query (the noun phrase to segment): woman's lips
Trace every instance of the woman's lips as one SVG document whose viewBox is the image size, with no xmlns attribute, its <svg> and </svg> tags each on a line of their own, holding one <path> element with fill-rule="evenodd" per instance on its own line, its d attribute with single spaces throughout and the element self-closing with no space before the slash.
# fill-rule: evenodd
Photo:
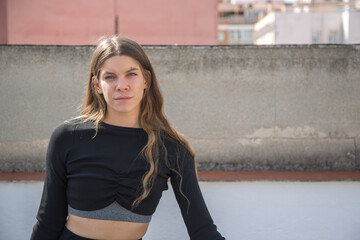
<svg viewBox="0 0 360 240">
<path fill-rule="evenodd" d="M 114 99 L 116 100 L 114 101 L 122 102 L 127 101 L 131 99 L 131 97 L 118 97 Z"/>
</svg>

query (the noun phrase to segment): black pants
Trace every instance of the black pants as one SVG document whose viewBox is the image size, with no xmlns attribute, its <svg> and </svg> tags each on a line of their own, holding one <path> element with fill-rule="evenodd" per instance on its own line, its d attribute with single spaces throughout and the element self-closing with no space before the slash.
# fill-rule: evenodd
<svg viewBox="0 0 360 240">
<path fill-rule="evenodd" d="M 82 237 L 75 234 L 69 230 L 68 230 L 65 226 L 62 234 L 59 239 L 60 240 L 93 240 L 93 239 Z M 141 240 L 143 239 L 138 239 Z"/>
</svg>

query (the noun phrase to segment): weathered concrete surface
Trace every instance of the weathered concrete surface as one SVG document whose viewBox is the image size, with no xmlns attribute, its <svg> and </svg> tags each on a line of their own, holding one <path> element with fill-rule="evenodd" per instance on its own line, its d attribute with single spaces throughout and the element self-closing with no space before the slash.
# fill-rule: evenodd
<svg viewBox="0 0 360 240">
<path fill-rule="evenodd" d="M 43 171 L 45 166 L 44 165 L 44 161 L 46 154 L 46 148 L 48 144 L 48 140 L 37 140 L 33 141 L 26 141 L 22 142 L 18 141 L 10 142 L 0 142 L 0 147 L 1 159 L 0 164 L 2 172 L 9 172 L 10 169 L 12 173 L 13 172 L 28 172 L 30 168 L 33 171 Z"/>
<path fill-rule="evenodd" d="M 259 170 L 360 170 L 359 144 L 360 130 L 360 45 L 327 45 L 293 46 L 218 46 L 214 47 L 170 46 L 147 46 L 146 50 L 153 64 L 165 98 L 165 112 L 178 130 L 188 137 L 196 150 L 199 169 Z M 34 46 L 0 46 L 0 151 L 0 171 L 39 171 L 43 169 L 46 143 L 54 127 L 64 120 L 76 115 L 76 109 L 81 103 L 88 73 L 92 47 Z"/>
<path fill-rule="evenodd" d="M 250 139 L 208 140 L 208 139 L 192 141 L 199 159 L 206 159 L 206 161 L 201 163 L 202 170 L 210 170 L 214 169 L 225 170 L 243 170 L 247 171 L 262 170 L 275 170 L 279 171 L 284 170 L 290 171 L 295 169 L 298 171 L 316 171 L 340 169 L 345 170 L 354 170 L 358 163 L 355 158 L 354 144 L 354 140 L 350 139 L 280 139 L 276 138 L 264 139 Z"/>
</svg>

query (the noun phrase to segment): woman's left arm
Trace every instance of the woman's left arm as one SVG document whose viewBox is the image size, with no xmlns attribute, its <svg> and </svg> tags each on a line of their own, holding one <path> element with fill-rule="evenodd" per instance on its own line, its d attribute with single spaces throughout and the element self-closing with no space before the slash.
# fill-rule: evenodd
<svg viewBox="0 0 360 240">
<path fill-rule="evenodd" d="M 195 169 L 195 163 L 189 152 L 185 149 L 179 152 L 181 153 L 178 157 L 179 164 L 174 163 L 175 167 L 181 174 L 182 178 L 182 183 L 180 177 L 176 172 L 172 171 L 171 178 L 171 183 L 178 203 L 180 207 L 182 216 L 188 231 L 191 240 L 226 240 L 217 230 L 217 228 L 212 219 L 206 205 L 201 192 L 198 182 Z M 187 198 L 187 199 L 182 195 L 184 194 Z M 181 186 L 181 192 L 179 191 Z"/>
</svg>

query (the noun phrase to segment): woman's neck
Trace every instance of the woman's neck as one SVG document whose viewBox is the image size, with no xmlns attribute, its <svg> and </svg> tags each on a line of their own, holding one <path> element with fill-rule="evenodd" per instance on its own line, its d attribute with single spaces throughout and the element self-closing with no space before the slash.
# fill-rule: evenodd
<svg viewBox="0 0 360 240">
<path fill-rule="evenodd" d="M 138 117 L 138 116 L 123 114 L 121 115 L 123 116 L 117 116 L 107 113 L 103 120 L 102 121 L 108 124 L 112 125 L 125 127 L 140 128 Z"/>
</svg>

